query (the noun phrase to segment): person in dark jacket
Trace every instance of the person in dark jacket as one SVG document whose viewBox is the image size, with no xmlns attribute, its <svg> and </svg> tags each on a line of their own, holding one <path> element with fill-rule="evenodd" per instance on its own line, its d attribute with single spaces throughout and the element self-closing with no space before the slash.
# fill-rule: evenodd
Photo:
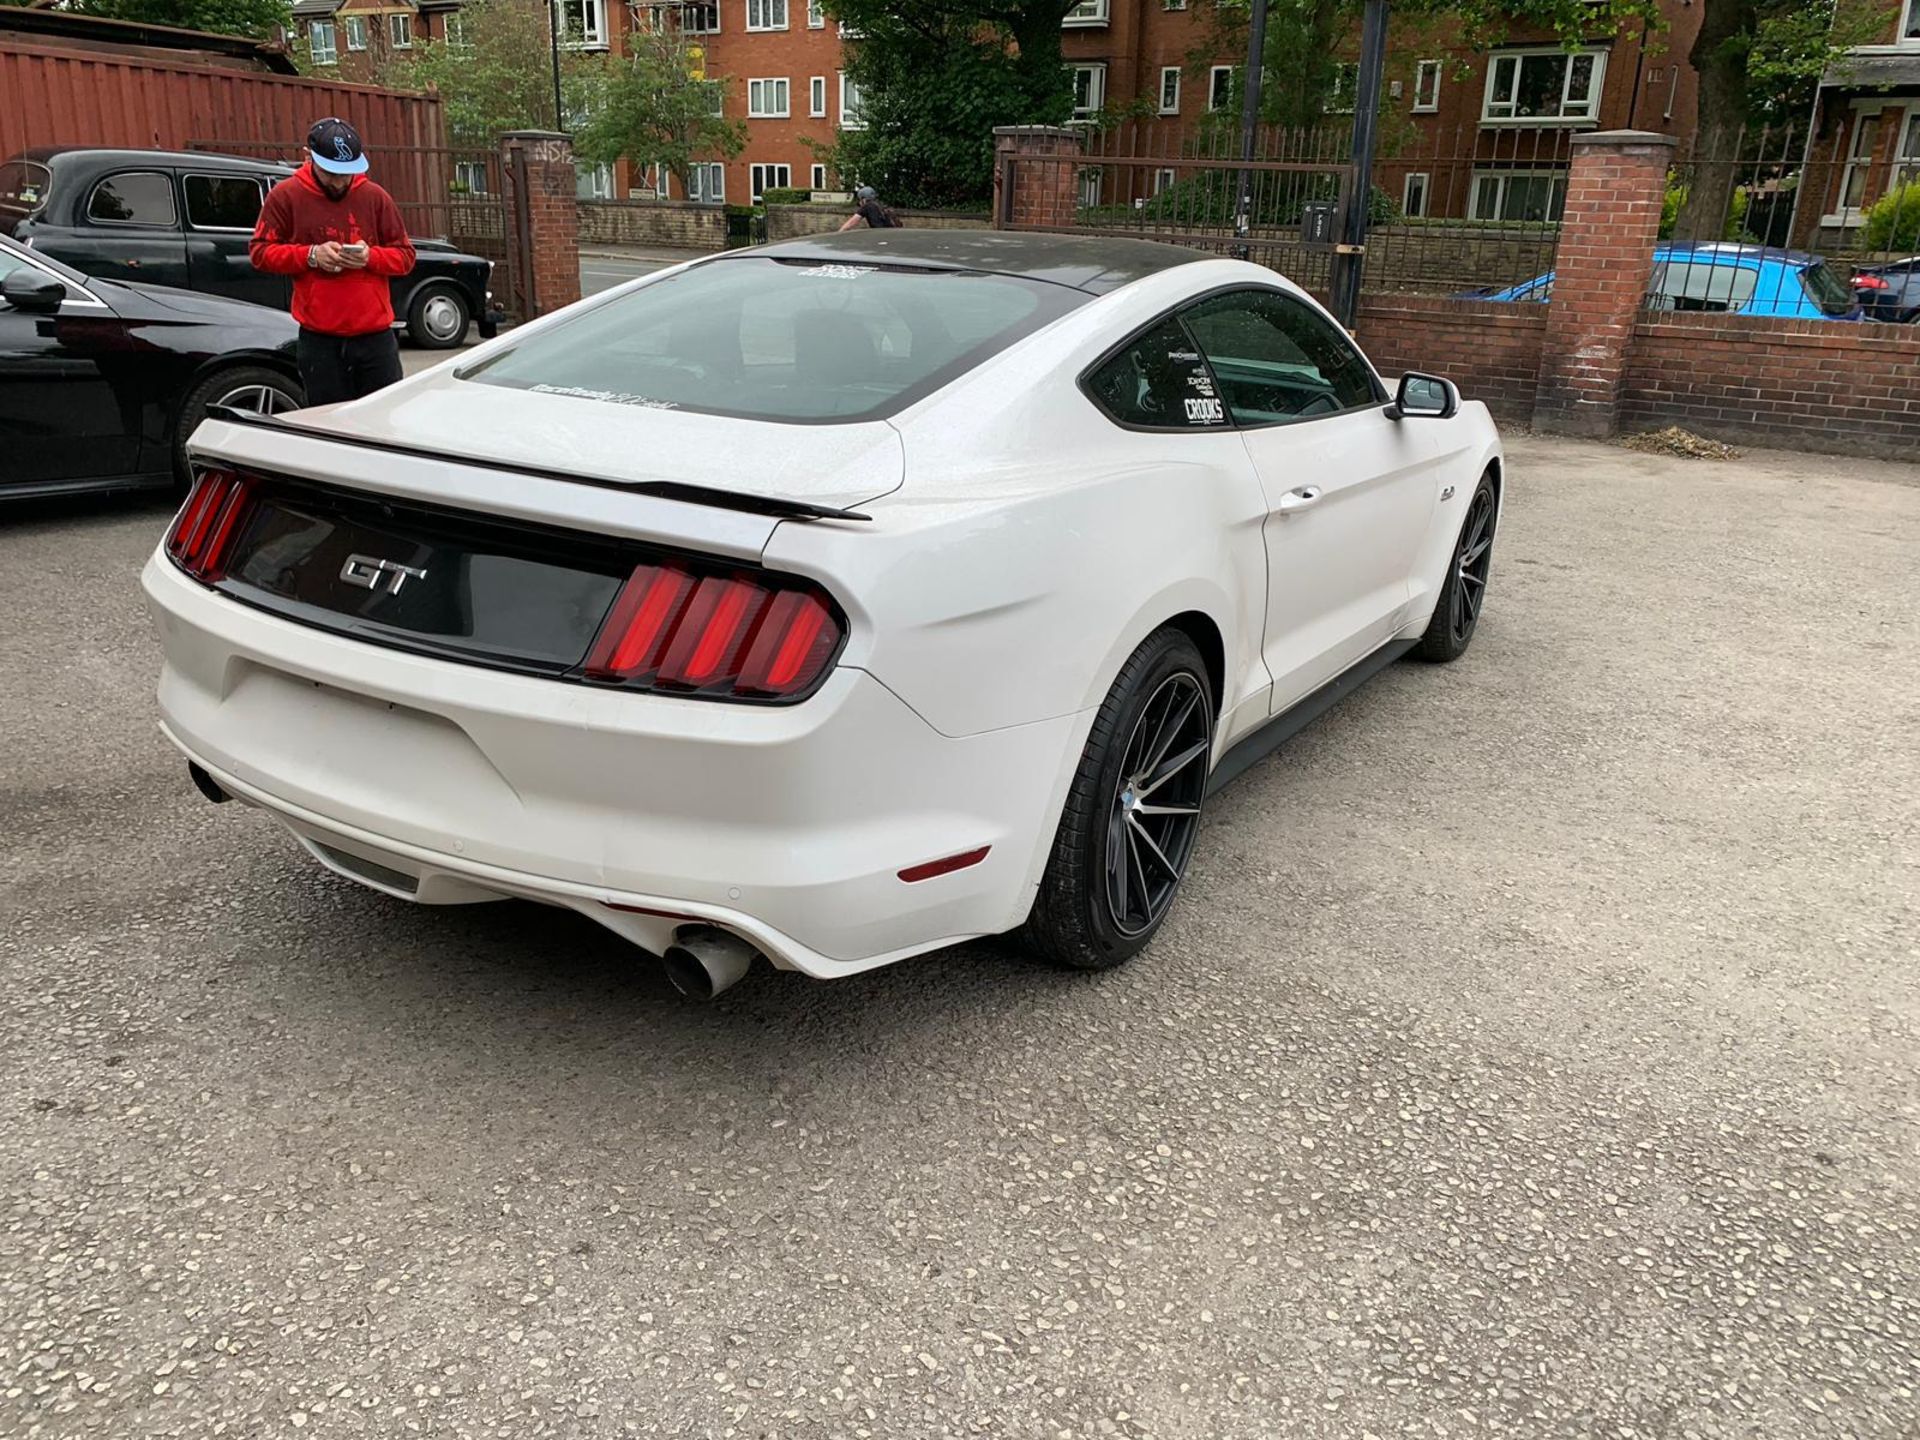
<svg viewBox="0 0 1920 1440">
<path fill-rule="evenodd" d="M 855 190 L 856 206 L 855 211 L 840 228 L 842 232 L 864 225 L 870 228 L 899 228 L 900 222 L 890 209 L 881 203 L 873 186 L 863 185 Z"/>
<path fill-rule="evenodd" d="M 402 378 L 389 281 L 412 271 L 416 256 L 396 203 L 383 188 L 366 178 L 368 162 L 358 133 L 342 119 L 328 118 L 315 123 L 308 135 L 308 163 L 273 188 L 263 205 L 250 246 L 250 262 L 261 272 L 294 277 L 292 315 L 300 327 L 297 356 L 309 405 L 358 399 Z"/>
</svg>

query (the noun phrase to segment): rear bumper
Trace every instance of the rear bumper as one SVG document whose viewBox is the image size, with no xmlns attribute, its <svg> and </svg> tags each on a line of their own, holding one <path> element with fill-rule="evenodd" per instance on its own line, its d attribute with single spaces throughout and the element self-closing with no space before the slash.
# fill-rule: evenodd
<svg viewBox="0 0 1920 1440">
<path fill-rule="evenodd" d="M 1011 929 L 1024 919 L 1083 724 L 1074 716 L 958 740 L 943 737 L 867 673 L 843 668 L 801 706 L 748 707 L 604 690 L 464 666 L 367 645 L 271 616 L 201 587 L 156 554 L 142 575 L 166 652 L 159 690 L 163 732 L 232 794 L 276 814 L 322 863 L 363 883 L 427 904 L 518 896 L 572 907 L 657 952 L 679 926 L 699 920 L 739 932 L 779 965 L 822 977 L 841 976 L 973 936 Z M 914 885 L 898 880 L 901 868 L 988 845 L 982 864 Z"/>
</svg>

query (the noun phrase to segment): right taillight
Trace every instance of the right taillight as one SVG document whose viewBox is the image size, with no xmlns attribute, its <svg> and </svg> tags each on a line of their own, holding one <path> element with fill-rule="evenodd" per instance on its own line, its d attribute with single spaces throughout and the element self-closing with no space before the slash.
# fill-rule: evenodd
<svg viewBox="0 0 1920 1440">
<path fill-rule="evenodd" d="M 224 577 L 223 559 L 252 505 L 254 487 L 249 478 L 224 469 L 211 469 L 198 472 L 192 491 L 170 530 L 165 546 L 168 556 L 184 571 L 209 585 Z"/>
<path fill-rule="evenodd" d="M 1891 288 L 1889 282 L 1882 277 L 1871 275 L 1857 275 L 1853 277 L 1852 284 L 1856 290 L 1882 291 Z"/>
<path fill-rule="evenodd" d="M 809 694 L 830 665 L 845 635 L 844 623 L 826 595 L 804 580 L 754 571 L 707 569 L 666 561 L 635 566 L 600 628 L 583 668 L 590 681 L 700 697 L 760 701 L 792 701 Z"/>
</svg>

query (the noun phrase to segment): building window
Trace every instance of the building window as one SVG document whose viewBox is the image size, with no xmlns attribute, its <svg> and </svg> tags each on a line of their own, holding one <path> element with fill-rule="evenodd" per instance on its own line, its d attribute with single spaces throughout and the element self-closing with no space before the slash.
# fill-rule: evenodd
<svg viewBox="0 0 1920 1440">
<path fill-rule="evenodd" d="M 826 187 L 826 166 L 821 163 L 816 163 L 811 166 L 810 183 L 811 188 L 816 191 L 824 191 Z"/>
<path fill-rule="evenodd" d="M 487 195 L 489 182 L 487 166 L 484 161 L 456 161 L 454 168 L 454 184 L 457 190 L 470 195 Z"/>
<path fill-rule="evenodd" d="M 332 66 L 337 64 L 338 56 L 335 22 L 329 20 L 317 20 L 310 23 L 308 35 L 310 59 L 315 66 Z"/>
<path fill-rule="evenodd" d="M 1357 96 L 1358 64 L 1342 62 L 1335 65 L 1327 106 L 1328 112 L 1335 114 L 1352 114 L 1356 108 Z"/>
<path fill-rule="evenodd" d="M 790 81 L 786 78 L 748 79 L 748 118 L 787 118 L 790 113 Z"/>
<path fill-rule="evenodd" d="M 412 18 L 411 13 L 392 13 L 387 16 L 390 46 L 395 49 L 411 49 L 413 41 Z"/>
<path fill-rule="evenodd" d="M 565 45 L 575 48 L 599 49 L 607 46 L 605 0 L 559 0 L 561 7 L 560 15 Z"/>
<path fill-rule="evenodd" d="M 751 201 L 759 202 L 767 189 L 782 189 L 791 187 L 791 167 L 786 164 L 752 164 L 750 168 Z"/>
<path fill-rule="evenodd" d="M 1062 21 L 1063 27 L 1105 26 L 1109 23 L 1109 0 L 1079 0 L 1066 14 Z"/>
<path fill-rule="evenodd" d="M 1078 175 L 1079 187 L 1078 202 L 1080 206 L 1090 208 L 1099 206 L 1103 198 L 1103 171 L 1098 167 L 1090 167 L 1080 170 Z"/>
<path fill-rule="evenodd" d="M 810 81 L 810 99 L 809 114 L 815 118 L 824 118 L 827 114 L 827 82 L 825 76 L 813 76 Z"/>
<path fill-rule="evenodd" d="M 1438 111 L 1439 92 L 1442 74 L 1442 62 L 1437 60 L 1422 60 L 1417 63 L 1412 108 L 1415 113 L 1429 113 Z"/>
<path fill-rule="evenodd" d="M 824 12 L 822 0 L 808 0 L 807 19 L 807 26 L 811 29 L 819 29 L 824 28 L 826 18 Z"/>
<path fill-rule="evenodd" d="M 1180 107 L 1182 70 L 1177 67 L 1162 67 L 1160 74 L 1159 113 L 1165 115 L 1178 114 Z"/>
<path fill-rule="evenodd" d="M 1209 74 L 1209 109 L 1213 111 L 1224 111 L 1232 108 L 1233 100 L 1235 66 L 1216 65 L 1211 68 Z"/>
<path fill-rule="evenodd" d="M 1883 123 L 1883 112 L 1877 107 L 1871 110 L 1863 108 L 1855 112 L 1842 179 L 1840 214 L 1833 218 L 1840 223 L 1852 223 L 1857 221 L 1869 198 L 1869 184 Z"/>
<path fill-rule="evenodd" d="M 1564 207 L 1566 184 L 1566 171 L 1475 171 L 1471 218 L 1480 220 L 1546 223 L 1559 221 Z"/>
<path fill-rule="evenodd" d="M 1900 33 L 1901 43 L 1920 43 L 1920 0 L 1907 0 Z"/>
<path fill-rule="evenodd" d="M 459 51 L 469 51 L 473 46 L 466 35 L 464 15 L 458 11 L 452 11 L 445 18 L 445 41 L 453 49 Z"/>
<path fill-rule="evenodd" d="M 364 16 L 355 15 L 344 17 L 344 28 L 346 48 L 349 52 L 360 52 L 368 49 L 368 33 L 366 20 Z"/>
<path fill-rule="evenodd" d="M 864 129 L 866 124 L 863 113 L 862 100 L 857 82 L 843 71 L 838 73 L 839 89 L 840 129 Z"/>
<path fill-rule="evenodd" d="M 1158 195 L 1172 189 L 1177 182 L 1177 172 L 1171 168 L 1161 168 L 1156 170 L 1153 185 L 1153 194 Z"/>
<path fill-rule="evenodd" d="M 1187 7 L 1187 0 L 1163 0 L 1163 9 L 1167 11 L 1184 11 Z"/>
<path fill-rule="evenodd" d="M 1106 64 L 1101 63 L 1071 66 L 1073 81 L 1073 119 L 1082 121 L 1094 118 L 1104 108 L 1105 94 Z"/>
<path fill-rule="evenodd" d="M 695 203 L 720 204 L 725 201 L 725 168 L 722 162 L 699 162 L 690 166 L 688 177 L 688 200 Z"/>
<path fill-rule="evenodd" d="M 1428 213 L 1429 174 L 1422 172 L 1417 172 L 1406 175 L 1403 186 L 1402 212 L 1407 218 L 1424 218 Z"/>
<path fill-rule="evenodd" d="M 709 113 L 716 118 L 723 117 L 725 112 L 726 84 L 725 80 L 710 80 L 704 82 L 709 105 Z"/>
<path fill-rule="evenodd" d="M 683 33 L 696 34 L 710 34 L 719 33 L 721 28 L 721 7 L 717 0 L 706 0 L 706 3 L 685 3 L 680 10 L 680 25 Z"/>
<path fill-rule="evenodd" d="M 601 163 L 592 165 L 579 165 L 576 172 L 576 195 L 579 200 L 607 200 L 613 197 L 613 171 L 610 164 Z"/>
<path fill-rule="evenodd" d="M 844 22 L 837 22 L 836 28 L 838 37 L 842 39 L 858 39 L 863 38 L 863 33 L 855 26 L 851 26 Z"/>
<path fill-rule="evenodd" d="M 784 30 L 788 28 L 788 0 L 747 0 L 747 30 L 752 31 Z"/>
<path fill-rule="evenodd" d="M 1604 71 L 1605 53 L 1592 50 L 1571 54 L 1559 49 L 1495 54 L 1488 70 L 1483 116 L 1486 122 L 1567 121 L 1592 120 L 1596 115 Z"/>
</svg>

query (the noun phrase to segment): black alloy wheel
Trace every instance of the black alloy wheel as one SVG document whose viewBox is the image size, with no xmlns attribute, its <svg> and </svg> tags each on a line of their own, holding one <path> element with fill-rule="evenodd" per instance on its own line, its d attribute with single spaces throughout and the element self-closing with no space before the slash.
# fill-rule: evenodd
<svg viewBox="0 0 1920 1440">
<path fill-rule="evenodd" d="M 1121 935 L 1140 936 L 1157 925 L 1171 902 L 1191 855 L 1206 784 L 1211 737 L 1210 705 L 1197 677 L 1182 671 L 1165 679 L 1140 713 L 1129 740 L 1111 806 L 1106 851 L 1106 895 L 1110 920 Z"/>
</svg>

